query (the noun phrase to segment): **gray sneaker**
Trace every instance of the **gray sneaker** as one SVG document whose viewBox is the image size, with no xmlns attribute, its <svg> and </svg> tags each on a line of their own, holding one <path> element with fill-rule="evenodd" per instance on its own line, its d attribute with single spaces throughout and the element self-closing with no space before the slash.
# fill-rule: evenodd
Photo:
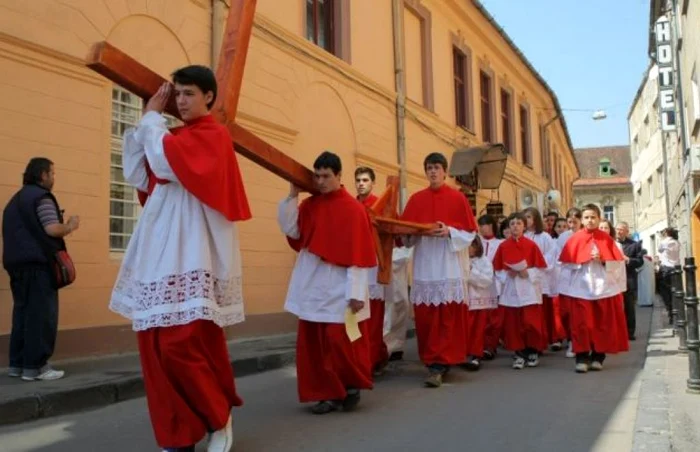
<svg viewBox="0 0 700 452">
<path fill-rule="evenodd" d="M 22 375 L 22 368 L 16 367 L 10 367 L 8 370 L 8 374 L 7 372 L 8 377 L 17 378 L 21 377 Z"/>
<path fill-rule="evenodd" d="M 48 364 L 40 369 L 36 370 L 26 369 L 24 370 L 21 378 L 25 381 L 51 381 L 60 379 L 64 377 L 65 373 L 63 370 L 56 370 L 52 368 Z"/>
</svg>

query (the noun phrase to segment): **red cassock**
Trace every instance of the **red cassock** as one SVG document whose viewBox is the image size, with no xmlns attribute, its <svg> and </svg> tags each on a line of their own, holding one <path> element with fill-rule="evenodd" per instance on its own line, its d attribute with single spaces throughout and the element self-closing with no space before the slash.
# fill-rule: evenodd
<svg viewBox="0 0 700 452">
<path fill-rule="evenodd" d="M 543 295 L 542 311 L 543 319 L 543 329 L 547 343 L 552 344 L 560 341 L 566 338 L 566 330 L 565 330 L 561 319 L 560 300 L 559 296 L 553 296 Z"/>
<path fill-rule="evenodd" d="M 302 403 L 331 400 L 342 400 L 347 396 L 347 389 L 369 389 L 373 388 L 370 344 L 369 319 L 358 324 L 363 336 L 352 343 L 349 339 L 344 324 L 305 321 L 300 319 L 298 326 L 296 361 L 299 399 Z M 299 207 L 298 223 L 300 235 L 298 239 L 287 238 L 291 247 L 297 251 L 306 249 L 328 263 L 343 267 L 371 268 L 377 265 L 370 220 L 363 205 L 342 188 L 332 193 L 312 196 L 304 200 Z"/>
<path fill-rule="evenodd" d="M 436 364 L 451 365 L 463 363 L 467 355 L 467 333 L 468 307 L 467 300 L 442 300 L 441 304 L 414 304 L 416 334 L 420 359 L 426 365 Z M 434 223 L 440 221 L 451 227 L 464 231 L 474 232 L 477 228 L 473 213 L 466 197 L 460 191 L 443 184 L 439 189 L 426 188 L 411 196 L 401 217 L 402 220 L 421 223 Z"/>
<path fill-rule="evenodd" d="M 197 320 L 185 325 L 152 328 L 137 333 L 143 375 L 150 415 L 157 443 L 164 447 L 184 447 L 197 443 L 209 431 L 219 430 L 225 426 L 233 406 L 240 406 L 244 403 L 237 394 L 224 330 L 209 320 Z M 252 218 L 229 132 L 224 126 L 216 122 L 210 114 L 173 129 L 163 139 L 164 152 L 169 164 L 183 187 L 204 204 L 217 211 L 231 221 L 242 221 Z M 146 164 L 149 181 L 149 193 L 137 192 L 143 206 L 156 184 L 167 184 L 167 180 L 158 179 Z M 193 240 L 206 239 L 193 236 Z"/>
<path fill-rule="evenodd" d="M 569 310 L 572 347 L 573 353 L 584 353 L 594 350 L 599 353 L 615 353 L 627 351 L 629 347 L 623 297 L 621 293 L 613 296 L 592 300 L 585 299 L 564 295 L 559 295 L 568 305 Z M 572 235 L 566 243 L 560 255 L 560 261 L 564 264 L 586 264 L 592 262 L 591 253 L 594 243 L 599 252 L 601 262 L 612 261 L 623 261 L 624 257 L 610 235 L 597 229 L 592 231 L 583 229 Z"/>
<path fill-rule="evenodd" d="M 543 329 L 542 310 L 542 304 L 532 304 L 520 307 L 503 306 L 503 320 L 502 329 L 505 349 L 513 351 L 520 351 L 530 347 L 541 352 L 547 345 Z M 501 243 L 494 258 L 494 271 L 510 270 L 508 264 L 515 264 L 525 260 L 528 269 L 535 268 L 542 270 L 547 269 L 547 264 L 539 248 L 535 242 L 525 237 L 521 237 L 517 240 L 511 237 Z"/>
<path fill-rule="evenodd" d="M 385 301 L 382 299 L 370 299 L 370 305 L 371 315 L 368 321 L 369 325 L 369 334 L 371 354 L 371 362 L 373 368 L 386 362 L 389 356 L 388 349 L 384 340 L 384 329 Z M 379 198 L 370 193 L 365 199 L 360 202 L 366 207 L 371 207 Z M 374 281 L 370 280 L 368 284 L 377 284 L 376 276 Z"/>
</svg>

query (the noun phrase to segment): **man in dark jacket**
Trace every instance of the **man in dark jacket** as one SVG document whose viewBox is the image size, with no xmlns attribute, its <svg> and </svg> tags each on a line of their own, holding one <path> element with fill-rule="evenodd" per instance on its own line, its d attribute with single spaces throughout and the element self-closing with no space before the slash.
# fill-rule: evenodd
<svg viewBox="0 0 700 452">
<path fill-rule="evenodd" d="M 636 308 L 638 281 L 637 270 L 644 265 L 642 243 L 632 240 L 629 236 L 629 225 L 625 222 L 619 222 L 616 227 L 616 236 L 618 241 L 622 247 L 625 255 L 626 265 L 627 291 L 623 294 L 624 298 L 624 307 L 626 316 L 629 339 L 635 341 L 636 319 Z"/>
<path fill-rule="evenodd" d="M 56 199 L 51 192 L 55 176 L 53 162 L 45 158 L 32 158 L 27 166 L 23 178 L 23 187 L 10 199 L 3 212 L 2 234 L 3 238 L 3 265 L 9 274 L 13 303 L 12 325 L 9 356 L 9 377 L 20 377 L 26 381 L 60 379 L 65 372 L 52 369 L 48 362 L 54 351 L 58 325 L 58 292 L 51 268 L 52 257 L 56 251 L 66 248 L 63 238 L 79 227 L 79 218 L 73 215 L 65 224 Z"/>
</svg>

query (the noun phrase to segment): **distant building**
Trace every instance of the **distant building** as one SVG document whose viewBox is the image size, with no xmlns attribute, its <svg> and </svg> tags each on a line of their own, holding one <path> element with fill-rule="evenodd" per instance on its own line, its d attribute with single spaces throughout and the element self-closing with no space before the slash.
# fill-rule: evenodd
<svg viewBox="0 0 700 452">
<path fill-rule="evenodd" d="M 628 115 L 630 142 L 630 151 L 632 164 L 631 179 L 633 187 L 635 215 L 638 232 L 645 248 L 650 255 L 655 255 L 658 241 L 660 240 L 659 232 L 668 226 L 668 210 L 665 186 L 665 174 L 663 154 L 663 136 L 660 128 L 659 107 L 658 66 L 652 64 L 645 73 Z"/>
<path fill-rule="evenodd" d="M 614 224 L 623 221 L 627 222 L 632 230 L 636 229 L 633 192 L 630 178 L 631 166 L 629 146 L 612 146 L 608 147 L 585 148 L 575 149 L 574 153 L 582 176 L 573 184 L 574 202 L 577 207 L 592 203 L 599 206 L 603 216 Z"/>
</svg>

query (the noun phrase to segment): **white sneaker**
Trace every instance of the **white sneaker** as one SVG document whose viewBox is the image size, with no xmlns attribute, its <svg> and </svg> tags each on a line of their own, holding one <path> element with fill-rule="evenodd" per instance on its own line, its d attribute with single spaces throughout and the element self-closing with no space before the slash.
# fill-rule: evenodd
<svg viewBox="0 0 700 452">
<path fill-rule="evenodd" d="M 603 369 L 603 365 L 601 362 L 597 361 L 593 361 L 590 366 L 590 370 L 596 371 L 600 371 Z"/>
<path fill-rule="evenodd" d="M 512 368 L 518 370 L 522 370 L 525 366 L 525 359 L 519 356 L 516 356 L 513 361 Z"/>
<path fill-rule="evenodd" d="M 533 353 L 535 354 L 529 354 L 527 360 L 527 367 L 537 367 L 539 363 L 539 357 L 537 353 Z"/>
<path fill-rule="evenodd" d="M 589 367 L 587 363 L 577 363 L 575 367 L 575 372 L 578 373 L 587 373 L 589 369 Z"/>
<path fill-rule="evenodd" d="M 233 417 L 229 416 L 226 425 L 221 429 L 212 433 L 210 441 L 207 450 L 209 452 L 229 452 L 233 445 L 232 418 Z"/>
<path fill-rule="evenodd" d="M 575 358 L 576 354 L 573 352 L 572 347 L 572 343 L 573 342 L 569 341 L 567 350 L 566 355 L 567 358 Z"/>
<path fill-rule="evenodd" d="M 33 376 L 22 375 L 22 380 L 27 381 L 48 381 L 57 380 L 63 378 L 65 374 L 65 372 L 61 370 L 57 370 L 49 368 L 49 369 L 36 376 L 32 377 Z"/>
</svg>

